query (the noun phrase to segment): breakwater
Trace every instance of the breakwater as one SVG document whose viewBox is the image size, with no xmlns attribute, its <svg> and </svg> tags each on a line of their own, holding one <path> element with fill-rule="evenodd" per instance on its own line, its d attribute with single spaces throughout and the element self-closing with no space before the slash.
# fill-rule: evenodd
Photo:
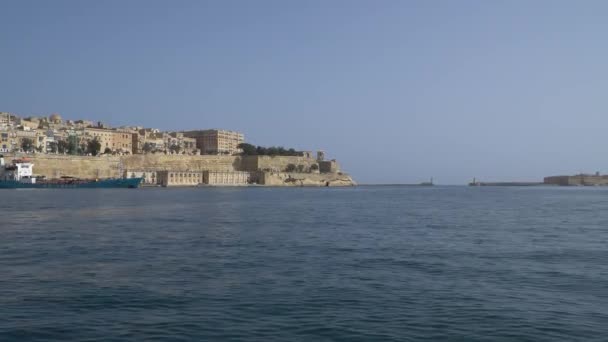
<svg viewBox="0 0 608 342">
<path fill-rule="evenodd" d="M 541 182 L 472 182 L 468 184 L 471 186 L 539 186 L 546 185 L 545 183 Z"/>
</svg>

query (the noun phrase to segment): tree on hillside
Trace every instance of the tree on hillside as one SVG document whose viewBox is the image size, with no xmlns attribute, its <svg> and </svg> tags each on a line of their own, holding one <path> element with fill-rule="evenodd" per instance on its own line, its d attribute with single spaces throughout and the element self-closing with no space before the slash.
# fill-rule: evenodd
<svg viewBox="0 0 608 342">
<path fill-rule="evenodd" d="M 276 146 L 265 147 L 261 146 L 257 146 L 250 144 L 246 143 L 242 143 L 237 146 L 243 150 L 242 155 L 249 155 L 272 156 L 302 156 L 303 152 L 299 152 L 292 148 L 288 149 L 281 146 L 276 147 Z"/>
<path fill-rule="evenodd" d="M 142 149 L 144 153 L 149 153 L 155 151 L 155 145 L 149 142 L 145 142 L 142 148 Z"/>
<path fill-rule="evenodd" d="M 58 151 L 58 143 L 53 141 L 49 143 L 50 151 L 50 152 L 55 153 L 59 152 Z"/>
<path fill-rule="evenodd" d="M 261 146 L 257 146 L 256 149 L 256 154 L 259 155 L 264 155 L 268 154 L 266 152 L 266 148 L 265 148 Z"/>
<path fill-rule="evenodd" d="M 68 144 L 67 153 L 74 155 L 78 154 L 80 149 L 79 145 L 78 144 L 78 140 L 76 136 L 69 136 L 68 139 Z"/>
<path fill-rule="evenodd" d="M 57 151 L 60 153 L 65 153 L 69 152 L 69 143 L 65 140 L 59 140 L 57 143 Z"/>
<path fill-rule="evenodd" d="M 101 149 L 101 144 L 97 138 L 95 138 L 93 139 L 88 141 L 87 144 L 87 152 L 92 154 L 93 156 L 97 156 L 99 153 Z"/>
<path fill-rule="evenodd" d="M 104 151 L 104 154 L 111 154 L 112 152 L 112 150 L 108 147 L 106 147 Z"/>
<path fill-rule="evenodd" d="M 276 147 L 272 146 L 267 149 L 267 154 L 271 156 L 280 155 L 280 149 Z"/>
<path fill-rule="evenodd" d="M 24 152 L 29 152 L 33 150 L 34 148 L 34 143 L 32 139 L 28 138 L 23 138 L 21 142 L 21 147 Z"/>
<path fill-rule="evenodd" d="M 180 150 L 180 146 L 175 144 L 176 145 L 171 145 L 169 149 L 172 153 L 178 154 Z"/>
<path fill-rule="evenodd" d="M 243 150 L 242 154 L 245 155 L 257 155 L 257 153 L 256 146 L 246 143 L 242 143 L 237 146 L 238 148 Z"/>
</svg>

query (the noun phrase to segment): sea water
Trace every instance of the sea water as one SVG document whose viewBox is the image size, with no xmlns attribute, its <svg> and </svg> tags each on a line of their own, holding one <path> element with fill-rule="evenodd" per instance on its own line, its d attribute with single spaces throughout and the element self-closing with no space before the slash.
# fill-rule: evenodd
<svg viewBox="0 0 608 342">
<path fill-rule="evenodd" d="M 1 190 L 0 208 L 0 341 L 93 341 L 426 341 L 449 340 L 472 341 L 604 341 L 608 339 L 608 190 L 596 188 L 496 187 L 440 187 L 363 186 L 354 188 L 249 188 Z"/>
</svg>

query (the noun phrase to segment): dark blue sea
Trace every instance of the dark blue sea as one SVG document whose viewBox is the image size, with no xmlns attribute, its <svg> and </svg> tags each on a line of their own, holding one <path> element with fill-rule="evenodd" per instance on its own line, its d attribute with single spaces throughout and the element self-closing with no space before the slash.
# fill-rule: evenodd
<svg viewBox="0 0 608 342">
<path fill-rule="evenodd" d="M 431 187 L 363 186 L 354 188 L 216 188 L 109 190 L 2 190 L 0 194 L 0 341 L 608 341 L 608 190 L 600 188 L 489 187 Z"/>
</svg>

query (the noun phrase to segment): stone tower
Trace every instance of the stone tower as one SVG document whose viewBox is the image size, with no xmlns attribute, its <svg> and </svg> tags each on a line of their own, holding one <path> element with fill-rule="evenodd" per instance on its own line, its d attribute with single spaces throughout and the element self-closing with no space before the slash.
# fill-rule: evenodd
<svg viewBox="0 0 608 342">
<path fill-rule="evenodd" d="M 317 161 L 324 161 L 325 159 L 325 152 L 320 150 L 318 151 L 317 152 Z"/>
</svg>

